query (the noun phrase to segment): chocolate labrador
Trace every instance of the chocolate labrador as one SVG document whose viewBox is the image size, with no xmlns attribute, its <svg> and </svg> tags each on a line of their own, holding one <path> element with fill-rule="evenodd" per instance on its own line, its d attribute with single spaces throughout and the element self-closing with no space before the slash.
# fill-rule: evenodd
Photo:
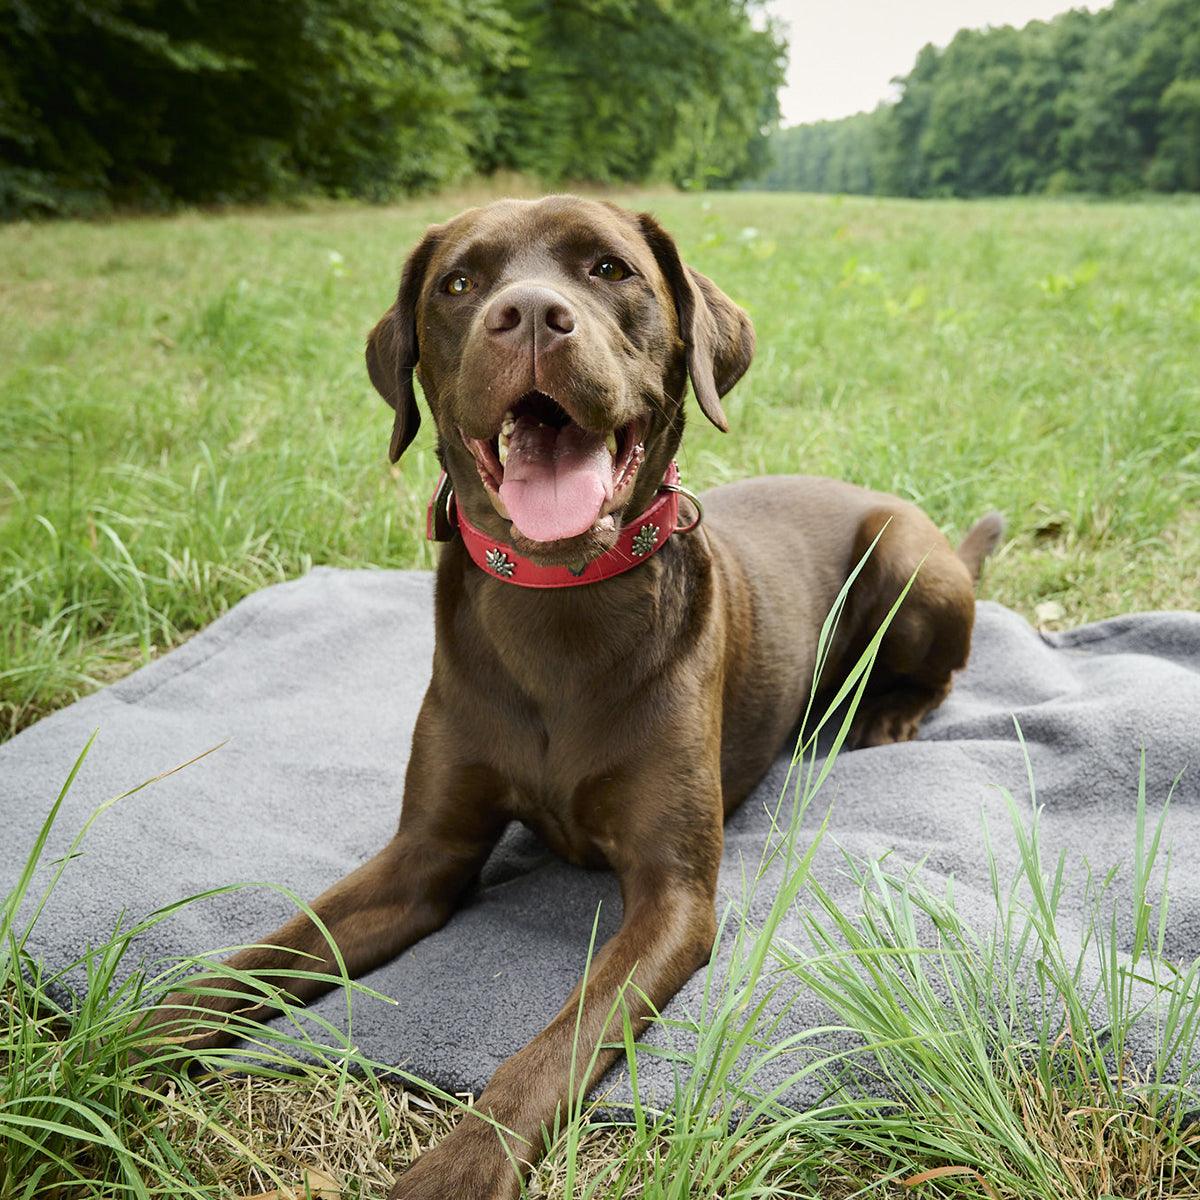
<svg viewBox="0 0 1200 1200">
<path fill-rule="evenodd" d="M 809 696 L 819 629 L 848 573 L 879 538 L 853 589 L 828 666 L 831 680 L 854 661 L 920 563 L 916 581 L 885 636 L 853 736 L 861 747 L 911 738 L 968 658 L 974 611 L 974 578 L 1002 532 L 995 513 L 979 521 L 956 552 L 918 507 L 894 497 L 819 477 L 757 478 L 705 492 L 702 513 L 680 490 L 672 463 L 682 435 L 688 378 L 704 416 L 726 430 L 721 399 L 749 367 L 755 339 L 749 317 L 707 278 L 684 264 L 673 240 L 652 218 L 592 200 L 554 196 L 476 208 L 428 231 L 406 261 L 396 300 L 370 334 L 366 358 L 371 381 L 395 412 L 389 452 L 394 462 L 412 441 L 420 421 L 413 375 L 421 381 L 446 475 L 430 513 L 433 533 L 444 540 L 436 581 L 436 645 L 431 682 L 415 727 L 398 830 L 388 846 L 313 902 L 352 974 L 368 971 L 442 926 L 511 820 L 524 821 L 570 862 L 614 870 L 623 896 L 623 925 L 594 959 L 582 1005 L 577 988 L 545 1030 L 500 1067 L 476 1103 L 499 1127 L 470 1115 L 396 1182 L 394 1200 L 514 1197 L 565 1097 L 573 1053 L 586 1063 L 596 1045 L 621 1040 L 621 1018 L 607 1019 L 622 987 L 637 1031 L 711 955 L 724 818 L 744 799 L 787 743 Z M 301 913 L 230 964 L 262 975 L 334 965 L 325 936 Z M 219 1012 L 232 999 L 171 996 L 157 1020 L 197 1003 Z M 284 974 L 273 977 L 302 1001 L 322 989 Z M 617 1055 L 603 1048 L 594 1060 L 597 1080 Z"/>
</svg>

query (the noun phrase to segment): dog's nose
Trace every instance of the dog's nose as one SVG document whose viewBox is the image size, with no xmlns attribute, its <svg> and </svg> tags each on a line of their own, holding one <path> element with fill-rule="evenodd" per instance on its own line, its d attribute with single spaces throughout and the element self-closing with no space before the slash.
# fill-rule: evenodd
<svg viewBox="0 0 1200 1200">
<path fill-rule="evenodd" d="M 538 349 L 545 349 L 575 331 L 575 315 L 565 299 L 551 288 L 539 285 L 518 285 L 507 289 L 493 300 L 484 314 L 484 326 L 493 336 L 509 341 L 517 341 L 532 337 Z"/>
</svg>

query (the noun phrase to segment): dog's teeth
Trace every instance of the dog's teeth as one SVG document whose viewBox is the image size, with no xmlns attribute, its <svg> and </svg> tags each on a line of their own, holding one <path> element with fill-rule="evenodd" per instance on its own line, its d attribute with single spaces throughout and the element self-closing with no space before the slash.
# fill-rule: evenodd
<svg viewBox="0 0 1200 1200">
<path fill-rule="evenodd" d="M 510 409 L 504 415 L 497 440 L 497 455 L 499 463 L 503 467 L 506 461 L 509 449 L 509 444 L 512 436 L 515 431 L 515 419 Z"/>
<path fill-rule="evenodd" d="M 617 454 L 618 447 L 616 434 L 615 431 L 610 431 L 606 437 L 606 445 L 611 455 L 615 458 Z"/>
</svg>

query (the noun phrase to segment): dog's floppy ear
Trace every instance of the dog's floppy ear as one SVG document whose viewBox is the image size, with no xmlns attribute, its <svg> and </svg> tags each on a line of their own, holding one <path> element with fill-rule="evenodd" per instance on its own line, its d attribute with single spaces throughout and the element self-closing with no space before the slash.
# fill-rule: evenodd
<svg viewBox="0 0 1200 1200">
<path fill-rule="evenodd" d="M 648 213 L 638 217 L 641 231 L 670 287 L 675 301 L 681 337 L 686 347 L 688 371 L 697 400 L 708 419 L 723 432 L 728 430 L 728 422 L 719 400 L 740 380 L 750 364 L 755 346 L 754 330 L 748 315 L 705 276 L 684 264 L 673 239 Z"/>
<path fill-rule="evenodd" d="M 416 318 L 417 303 L 428 265 L 438 241 L 440 231 L 433 226 L 411 253 L 404 266 L 396 300 L 367 337 L 366 359 L 369 376 L 374 387 L 396 413 L 389 448 L 389 460 L 394 463 L 416 436 L 420 423 L 413 382 L 413 373 L 419 358 Z"/>
</svg>

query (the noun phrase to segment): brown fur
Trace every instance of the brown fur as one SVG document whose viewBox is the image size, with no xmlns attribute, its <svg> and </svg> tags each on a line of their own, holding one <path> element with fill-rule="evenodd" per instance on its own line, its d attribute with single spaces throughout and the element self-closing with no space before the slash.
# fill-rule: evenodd
<svg viewBox="0 0 1200 1200">
<path fill-rule="evenodd" d="M 638 1031 L 710 955 L 724 818 L 745 798 L 787 742 L 808 697 L 819 628 L 847 575 L 878 534 L 880 541 L 852 592 L 825 684 L 852 663 L 919 565 L 916 581 L 887 635 L 853 736 L 860 746 L 910 738 L 967 660 L 974 612 L 973 579 L 1001 533 L 998 518 L 988 517 L 969 534 L 959 556 L 920 509 L 898 498 L 815 477 L 749 479 L 705 494 L 706 519 L 637 569 L 594 586 L 535 592 L 500 582 L 474 567 L 458 539 L 444 547 L 437 572 L 434 674 L 414 731 L 399 829 L 387 847 L 313 903 L 355 975 L 391 958 L 445 922 L 511 818 L 530 824 L 562 857 L 617 873 L 624 902 L 623 925 L 593 962 L 580 1027 L 579 1061 L 599 1042 L 621 1038 L 605 1021 L 615 994 L 629 976 L 650 1002 L 631 1013 Z M 397 300 L 370 335 L 367 358 L 371 380 L 395 411 L 391 457 L 409 445 L 420 419 L 411 379 L 419 375 L 458 502 L 477 526 L 542 562 L 576 562 L 604 551 L 616 532 L 594 531 L 552 546 L 524 541 L 490 501 L 459 432 L 489 438 L 505 410 L 533 386 L 553 395 L 581 425 L 604 431 L 638 416 L 647 419 L 646 456 L 623 514 L 634 518 L 649 502 L 680 441 L 688 376 L 708 419 L 725 428 L 720 399 L 746 370 L 754 347 L 751 322 L 712 282 L 683 265 L 672 240 L 654 221 L 594 201 L 552 197 L 474 209 L 428 232 L 405 266 Z M 548 1027 L 498 1070 L 476 1105 L 512 1131 L 508 1144 L 518 1160 L 534 1162 L 567 1087 L 579 998 L 574 992 Z M 520 1183 L 492 1126 L 470 1116 L 400 1178 L 395 1198 L 513 1198 Z M 334 962 L 323 936 L 299 914 L 263 941 L 280 948 L 243 951 L 233 965 L 260 973 Z M 484 326 L 487 307 L 503 300 L 534 306 L 547 296 L 572 310 L 574 332 L 555 338 L 540 328 L 501 338 Z M 614 253 L 634 269 L 631 279 L 609 284 L 588 272 L 596 258 Z M 466 296 L 449 295 L 442 283 L 453 272 L 469 272 L 477 286 Z M 156 1019 L 176 1021 L 189 998 L 171 997 Z M 320 990 L 307 982 L 288 984 L 304 1000 Z M 597 1079 L 616 1057 L 606 1049 L 597 1055 Z"/>
</svg>

